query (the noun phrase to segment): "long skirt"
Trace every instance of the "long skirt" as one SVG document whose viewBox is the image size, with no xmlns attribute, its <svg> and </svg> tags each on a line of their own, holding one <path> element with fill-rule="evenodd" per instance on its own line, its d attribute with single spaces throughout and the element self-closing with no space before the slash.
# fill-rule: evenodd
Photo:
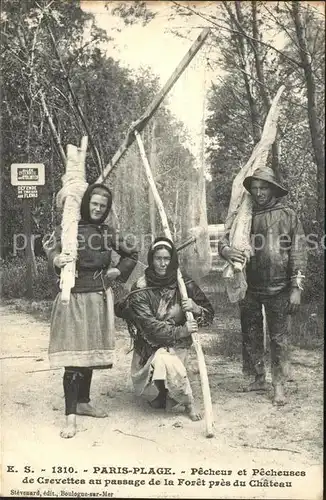
<svg viewBox="0 0 326 500">
<path fill-rule="evenodd" d="M 150 357 L 143 367 L 140 363 L 140 356 L 134 350 L 131 369 L 131 376 L 136 394 L 144 397 L 149 400 L 155 399 L 159 392 L 155 384 L 155 380 L 163 380 L 169 396 L 180 404 L 190 404 L 193 400 L 192 392 L 186 369 L 184 364 L 188 353 L 188 349 L 169 348 L 161 347 Z"/>
<path fill-rule="evenodd" d="M 71 293 L 69 304 L 62 304 L 60 292 L 54 301 L 51 318 L 49 357 L 50 367 L 63 367 L 68 366 L 98 368 L 111 368 L 114 361 L 114 351 L 115 339 L 113 298 L 111 288 L 105 292 Z"/>
</svg>

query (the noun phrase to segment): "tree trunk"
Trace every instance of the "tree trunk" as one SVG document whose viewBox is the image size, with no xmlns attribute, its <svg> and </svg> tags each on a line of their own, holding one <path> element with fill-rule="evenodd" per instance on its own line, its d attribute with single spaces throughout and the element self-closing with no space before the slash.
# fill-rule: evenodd
<svg viewBox="0 0 326 500">
<path fill-rule="evenodd" d="M 245 44 L 245 40 L 244 35 L 240 34 L 235 38 L 237 38 L 240 63 L 241 68 L 247 95 L 250 111 L 252 125 L 252 129 L 253 137 L 255 144 L 260 141 L 260 136 L 261 132 L 259 122 L 259 114 L 257 106 L 253 95 L 250 87 L 250 83 L 247 69 L 246 65 L 247 57 L 247 53 Z M 238 0 L 235 4 L 237 17 L 234 14 L 231 7 L 226 3 L 223 4 L 229 15 L 230 21 L 234 26 L 243 31 L 243 18 L 240 3 Z"/>
<path fill-rule="evenodd" d="M 178 220 L 179 200 L 179 183 L 177 180 L 176 192 L 175 203 L 174 207 L 173 224 L 173 241 L 175 241 L 177 240 L 178 232 Z"/>
<path fill-rule="evenodd" d="M 55 188 L 54 173 L 54 140 L 52 136 L 50 137 L 51 149 L 51 158 L 49 164 L 50 189 L 52 193 L 51 206 L 51 222 L 50 224 L 51 230 L 55 228 L 56 224 L 56 218 L 55 214 L 56 200 L 55 192 L 56 192 Z"/>
<path fill-rule="evenodd" d="M 308 119 L 315 161 L 317 168 L 317 219 L 319 223 L 319 229 L 321 233 L 323 232 L 324 222 L 325 194 L 324 186 L 325 176 L 325 159 L 321 128 L 318 119 L 317 112 L 316 89 L 315 77 L 313 73 L 311 56 L 309 52 L 306 38 L 304 25 L 301 14 L 301 7 L 300 2 L 292 1 L 292 10 L 296 33 L 297 38 L 300 50 L 300 56 L 304 71 L 306 85 L 306 89 L 308 105 Z"/>
<path fill-rule="evenodd" d="M 40 97 L 43 110 L 44 113 L 48 121 L 51 133 L 55 141 L 62 162 L 65 169 L 66 161 L 66 157 L 60 139 L 60 137 L 56 129 L 47 106 L 43 92 L 41 90 L 40 95 Z"/>
<path fill-rule="evenodd" d="M 271 104 L 271 100 L 266 86 L 263 61 L 261 57 L 261 47 L 258 40 L 260 40 L 260 36 L 257 19 L 257 2 L 254 0 L 251 1 L 252 15 L 252 32 L 253 36 L 252 45 L 254 53 L 255 66 L 256 70 L 257 78 L 260 83 L 258 85 L 259 90 L 265 110 L 266 116 Z M 275 173 L 277 178 L 280 179 L 279 164 L 279 145 L 278 140 L 276 135 L 276 139 L 272 147 L 272 167 Z"/>
<path fill-rule="evenodd" d="M 33 275 L 37 277 L 38 273 L 36 263 L 34 251 L 34 242 L 32 242 L 31 210 L 31 205 L 32 201 L 28 199 L 23 199 L 24 232 L 26 239 L 26 249 L 25 253 L 26 257 L 26 279 L 27 287 L 26 292 L 26 296 L 30 301 L 33 297 Z M 33 111 L 32 107 L 33 103 L 32 97 L 28 114 L 27 139 L 26 143 L 27 157 L 27 163 L 30 163 L 30 145 L 32 125 L 32 115 Z M 31 90 L 30 93 L 31 96 Z"/>
</svg>

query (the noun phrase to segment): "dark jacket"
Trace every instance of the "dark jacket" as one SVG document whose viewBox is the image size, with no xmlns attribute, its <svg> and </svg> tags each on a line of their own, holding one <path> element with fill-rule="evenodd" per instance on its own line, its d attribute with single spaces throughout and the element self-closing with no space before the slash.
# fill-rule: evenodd
<svg viewBox="0 0 326 500">
<path fill-rule="evenodd" d="M 115 250 L 121 257 L 120 261 L 116 267 L 120 272 L 119 281 L 126 282 L 137 262 L 138 255 L 137 251 L 129 249 L 122 236 L 118 237 L 115 231 L 104 224 L 112 205 L 112 195 L 110 189 L 102 184 L 92 184 L 87 187 L 81 201 L 80 212 L 81 219 L 78 224 L 78 233 L 77 237 L 78 245 L 76 265 L 75 285 L 70 292 L 75 293 L 80 293 L 102 291 L 109 287 L 110 283 L 105 276 L 105 272 L 111 264 L 111 258 L 112 250 Z M 99 221 L 95 222 L 91 219 L 90 208 L 90 201 L 93 195 L 99 189 L 106 194 L 108 201 L 106 208 Z M 61 252 L 61 228 L 59 225 L 54 232 L 50 240 L 43 245 L 48 258 L 50 267 L 53 268 L 53 258 Z M 55 267 L 56 274 L 60 276 L 61 270 Z"/>
<path fill-rule="evenodd" d="M 137 262 L 138 252 L 129 250 L 125 244 L 122 237 L 117 238 L 115 233 L 110 231 L 108 226 L 104 224 L 95 224 L 80 222 L 78 225 L 78 246 L 76 266 L 75 287 L 70 291 L 73 293 L 82 293 L 94 291 L 102 291 L 111 285 L 105 277 L 105 272 L 111 264 L 111 258 L 112 250 L 119 254 L 121 258 L 119 262 L 115 267 L 120 271 L 119 281 L 126 282 Z M 47 253 L 50 267 L 54 268 L 53 263 L 53 258 L 61 252 L 61 229 L 59 225 L 54 232 L 52 248 Z M 55 272 L 59 277 L 61 271 L 59 268 L 55 268 Z"/>
<path fill-rule="evenodd" d="M 178 334 L 181 329 L 185 329 L 186 318 L 180 307 L 181 300 L 178 288 L 173 286 L 168 288 L 151 287 L 147 287 L 146 281 L 145 277 L 141 277 L 134 285 L 131 292 L 126 299 L 122 303 L 116 304 L 115 309 L 116 315 L 125 319 L 129 325 L 129 329 L 134 341 L 134 349 L 141 357 L 141 363 L 145 364 L 148 358 L 160 347 L 189 347 L 192 341 L 190 336 L 178 340 Z M 199 315 L 194 315 L 199 325 L 204 326 L 211 324 L 214 316 L 214 311 L 209 301 L 203 292 L 193 280 L 189 279 L 185 282 L 189 298 L 191 298 L 201 307 L 201 311 Z"/>
<path fill-rule="evenodd" d="M 253 253 L 246 267 L 248 290 L 254 293 L 268 295 L 274 295 L 292 286 L 296 286 L 295 276 L 300 272 L 305 275 L 307 259 L 306 241 L 302 225 L 296 214 L 291 208 L 287 207 L 281 199 L 277 199 L 272 207 L 264 209 L 254 210 L 253 215 L 251 233 Z M 220 256 L 224 247 L 229 245 L 229 228 L 226 228 L 226 233 L 218 245 Z"/>
</svg>

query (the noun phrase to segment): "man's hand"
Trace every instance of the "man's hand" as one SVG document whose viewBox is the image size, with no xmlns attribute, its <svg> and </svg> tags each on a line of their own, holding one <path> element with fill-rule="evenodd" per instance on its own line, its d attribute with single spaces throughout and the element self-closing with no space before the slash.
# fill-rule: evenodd
<svg viewBox="0 0 326 500">
<path fill-rule="evenodd" d="M 198 331 L 198 326 L 196 321 L 194 320 L 188 320 L 181 328 L 180 326 L 178 330 L 178 334 L 177 338 L 179 339 L 186 338 L 190 336 Z"/>
<path fill-rule="evenodd" d="M 238 262 L 242 264 L 244 264 L 246 259 L 244 253 L 237 249 L 232 247 L 227 246 L 222 249 L 221 253 L 223 258 L 232 264 L 234 262 Z"/>
<path fill-rule="evenodd" d="M 183 312 L 191 312 L 195 314 L 199 314 L 201 312 L 201 308 L 190 298 L 186 298 L 188 299 L 182 299 L 181 304 Z"/>
<path fill-rule="evenodd" d="M 189 335 L 193 334 L 194 333 L 198 332 L 198 325 L 196 321 L 194 320 L 188 320 L 185 324 L 188 334 Z"/>
<path fill-rule="evenodd" d="M 121 274 L 120 270 L 116 268 L 109 268 L 105 274 L 105 277 L 110 280 L 114 280 L 118 278 Z"/>
<path fill-rule="evenodd" d="M 73 261 L 74 259 L 71 255 L 62 253 L 61 253 L 57 255 L 56 255 L 53 260 L 53 263 L 55 267 L 62 268 L 67 264 Z"/>
<path fill-rule="evenodd" d="M 291 289 L 289 300 L 288 309 L 289 314 L 294 314 L 298 312 L 301 301 L 301 290 L 298 288 L 295 288 Z"/>
</svg>

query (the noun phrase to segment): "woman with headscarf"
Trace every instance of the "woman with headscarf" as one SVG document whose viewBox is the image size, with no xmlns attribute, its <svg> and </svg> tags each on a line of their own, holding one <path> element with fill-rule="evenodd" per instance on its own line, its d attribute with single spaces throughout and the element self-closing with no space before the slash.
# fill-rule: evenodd
<svg viewBox="0 0 326 500">
<path fill-rule="evenodd" d="M 109 233 L 109 227 L 104 224 L 112 204 L 112 195 L 110 190 L 102 184 L 93 184 L 86 189 L 81 202 L 81 219 L 78 225 L 78 245 L 75 284 L 71 292 L 69 304 L 65 305 L 61 300 L 61 292 L 59 292 L 54 302 L 51 319 L 49 358 L 51 367 L 65 367 L 63 382 L 65 401 L 66 424 L 59 435 L 64 438 L 72 438 L 76 433 L 76 415 L 84 415 L 101 418 L 108 415 L 104 412 L 90 405 L 90 388 L 93 368 L 111 368 L 113 363 L 114 349 L 114 309 L 110 282 L 118 277 L 124 283 L 128 278 L 136 264 L 137 252 L 129 250 L 121 237 L 117 243 L 114 233 Z M 58 227 L 50 241 L 45 242 L 44 246 L 50 265 L 53 266 L 59 276 L 62 268 L 72 261 L 72 257 L 61 252 L 60 227 Z M 112 248 L 121 256 L 118 266 L 110 268 Z"/>
<path fill-rule="evenodd" d="M 131 375 L 136 394 L 144 396 L 151 400 L 150 404 L 154 408 L 170 409 L 177 405 L 183 405 L 192 420 L 197 420 L 201 418 L 195 408 L 193 395 L 185 366 L 186 358 L 192 342 L 191 334 L 197 332 L 199 325 L 207 325 L 212 322 L 214 314 L 213 308 L 205 295 L 193 280 L 187 278 L 185 282 L 189 299 L 181 300 L 177 282 L 178 259 L 177 250 L 170 239 L 163 237 L 157 237 L 148 252 L 148 266 L 145 271 L 145 275 L 134 284 L 130 293 L 123 302 L 116 305 L 116 314 L 126 320 L 133 339 L 134 349 L 131 370 Z M 194 321 L 186 321 L 185 311 L 191 311 L 194 316 Z"/>
</svg>

